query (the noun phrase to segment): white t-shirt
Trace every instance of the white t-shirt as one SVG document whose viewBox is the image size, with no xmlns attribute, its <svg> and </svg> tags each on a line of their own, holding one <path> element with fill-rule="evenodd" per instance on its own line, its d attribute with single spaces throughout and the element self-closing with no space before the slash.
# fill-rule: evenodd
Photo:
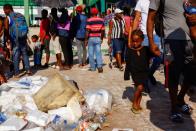
<svg viewBox="0 0 196 131">
<path fill-rule="evenodd" d="M 147 24 L 148 10 L 149 10 L 150 0 L 138 0 L 137 5 L 136 3 L 135 11 L 137 11 L 141 12 L 141 29 L 145 35 L 146 34 L 147 34 L 146 28 Z"/>
</svg>

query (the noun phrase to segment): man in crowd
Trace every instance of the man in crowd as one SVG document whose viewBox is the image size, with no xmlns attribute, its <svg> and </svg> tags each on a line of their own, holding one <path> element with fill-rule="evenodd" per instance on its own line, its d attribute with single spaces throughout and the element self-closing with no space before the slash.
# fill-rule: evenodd
<svg viewBox="0 0 196 131">
<path fill-rule="evenodd" d="M 125 20 L 123 18 L 123 11 L 117 8 L 116 10 L 115 8 L 114 14 L 115 12 L 115 17 L 111 20 L 109 24 L 108 41 L 108 43 L 109 47 L 112 42 L 112 48 L 113 46 L 112 50 L 117 62 L 118 67 L 120 71 L 123 71 L 124 70 L 122 65 L 122 61 L 124 54 L 125 40 L 124 42 L 125 24 Z"/>
<path fill-rule="evenodd" d="M 178 94 L 178 87 L 180 75 L 185 71 L 186 71 L 187 64 L 189 64 L 192 59 L 192 45 L 193 47 L 189 34 L 189 29 L 186 23 L 186 21 L 184 15 L 183 2 L 182 0 L 174 1 L 169 0 L 165 0 L 164 6 L 164 10 L 163 14 L 164 18 L 163 20 L 164 28 L 164 56 L 165 60 L 164 60 L 168 65 L 168 69 L 166 73 L 166 78 L 168 81 L 167 85 L 166 85 L 169 89 L 170 98 L 171 102 L 171 110 L 170 119 L 174 122 L 183 122 L 183 118 L 181 114 L 181 113 L 189 115 L 191 114 L 191 110 L 190 106 L 185 103 L 184 98 L 185 95 L 190 85 L 188 78 L 185 74 L 184 76 L 184 80 L 180 91 Z M 152 52 L 156 52 L 158 48 L 154 41 L 154 37 L 153 33 L 154 29 L 154 22 L 156 14 L 161 2 L 161 0 L 151 0 L 150 2 L 148 18 L 147 23 L 147 31 L 150 47 Z M 168 72 L 168 77 L 167 75 Z"/>
<path fill-rule="evenodd" d="M 27 74 L 30 75 L 32 74 L 30 70 L 29 58 L 27 54 L 27 39 L 28 27 L 26 23 L 26 21 L 23 15 L 19 13 L 14 12 L 12 5 L 8 4 L 7 4 L 5 5 L 4 5 L 3 9 L 6 16 L 5 23 L 5 35 L 7 43 L 7 47 L 11 49 L 14 64 L 14 68 L 15 76 L 18 77 L 19 75 L 19 65 L 21 54 L 23 59 L 26 71 Z"/>
<path fill-rule="evenodd" d="M 99 12 L 97 8 L 92 8 L 91 11 L 91 19 L 90 17 L 87 21 L 86 29 L 85 44 L 86 45 L 88 44 L 89 61 L 90 65 L 90 71 L 95 71 L 97 67 L 98 68 L 98 72 L 101 73 L 103 72 L 103 67 L 102 69 L 103 63 L 101 49 L 101 44 L 103 40 L 104 36 L 104 31 L 105 29 L 104 24 L 104 20 L 101 18 L 97 16 Z M 96 57 L 96 63 L 95 65 L 94 54 Z"/>
<path fill-rule="evenodd" d="M 87 53 L 86 47 L 84 43 L 85 38 L 86 28 L 87 16 L 84 14 L 82 14 L 83 10 L 83 7 L 81 6 L 77 6 L 76 9 L 77 14 L 73 19 L 71 25 L 71 33 L 74 33 L 74 37 L 76 37 L 77 48 L 78 54 L 79 67 L 85 66 L 86 65 L 86 61 Z"/>
</svg>

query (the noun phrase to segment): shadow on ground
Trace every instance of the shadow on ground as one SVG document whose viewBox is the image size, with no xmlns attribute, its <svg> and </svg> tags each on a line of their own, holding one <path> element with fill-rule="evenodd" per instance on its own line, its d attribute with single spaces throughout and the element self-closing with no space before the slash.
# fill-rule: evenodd
<svg viewBox="0 0 196 131">
<path fill-rule="evenodd" d="M 169 131 L 194 131 L 195 129 L 194 124 L 195 126 L 195 123 L 191 117 L 192 116 L 189 116 L 183 115 L 184 119 L 184 123 L 181 123 L 179 124 L 171 122 L 169 118 L 170 110 L 170 105 L 169 94 L 164 85 L 159 82 L 158 82 L 156 86 L 152 86 L 152 85 L 149 86 L 151 91 L 149 95 L 149 100 L 147 100 L 146 104 L 146 108 L 148 109 L 145 109 L 142 117 L 151 123 L 157 129 L 159 129 Z M 123 93 L 122 98 L 123 99 L 127 99 L 132 102 L 133 97 L 134 93 L 134 88 L 132 87 L 126 87 Z M 149 112 L 151 113 L 146 113 L 147 110 L 151 111 Z M 196 100 L 196 97 L 194 97 L 195 98 Z"/>
<path fill-rule="evenodd" d="M 151 110 L 150 111 L 150 121 L 152 124 L 160 129 L 164 130 L 179 131 L 194 131 L 195 129 L 194 124 L 195 126 L 195 123 L 191 117 L 192 116 L 189 116 L 183 115 L 184 119 L 184 123 L 175 123 L 171 122 L 169 118 L 170 110 L 170 105 L 169 94 L 167 90 L 166 89 L 163 84 L 159 83 L 158 82 L 157 86 L 152 89 L 152 85 L 151 87 L 151 91 L 150 95 L 149 95 L 151 99 L 146 103 L 147 105 L 147 109 Z"/>
</svg>

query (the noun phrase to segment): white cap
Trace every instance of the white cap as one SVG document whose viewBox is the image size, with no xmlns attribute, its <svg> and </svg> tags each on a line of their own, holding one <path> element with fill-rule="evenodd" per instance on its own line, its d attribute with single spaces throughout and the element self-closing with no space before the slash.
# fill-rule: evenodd
<svg viewBox="0 0 196 131">
<path fill-rule="evenodd" d="M 115 14 L 122 13 L 123 13 L 123 10 L 122 10 L 118 8 L 116 8 L 114 12 Z"/>
</svg>

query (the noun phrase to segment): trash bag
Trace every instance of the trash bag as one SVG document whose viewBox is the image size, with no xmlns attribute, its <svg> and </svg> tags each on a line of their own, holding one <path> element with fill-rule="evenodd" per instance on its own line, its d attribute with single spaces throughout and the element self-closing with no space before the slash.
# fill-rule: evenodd
<svg viewBox="0 0 196 131">
<path fill-rule="evenodd" d="M 100 90 L 92 91 L 87 91 L 85 94 L 86 102 L 91 110 L 93 110 L 97 113 L 95 114 L 104 114 L 108 112 L 110 109 L 111 111 L 112 100 L 112 96 L 108 91 L 103 89 L 98 89 Z"/>
<path fill-rule="evenodd" d="M 81 94 L 78 89 L 71 84 L 70 83 L 69 81 L 64 80 L 64 79 L 61 75 L 57 74 L 53 77 L 53 78 L 49 80 L 47 84 L 43 87 L 34 95 L 33 96 L 35 102 L 38 107 L 39 110 L 46 112 L 49 110 L 56 109 L 64 106 L 67 105 L 68 101 L 73 97 L 77 97 L 77 98 L 79 101 L 80 102 L 84 101 L 84 99 L 82 95 Z"/>
</svg>

